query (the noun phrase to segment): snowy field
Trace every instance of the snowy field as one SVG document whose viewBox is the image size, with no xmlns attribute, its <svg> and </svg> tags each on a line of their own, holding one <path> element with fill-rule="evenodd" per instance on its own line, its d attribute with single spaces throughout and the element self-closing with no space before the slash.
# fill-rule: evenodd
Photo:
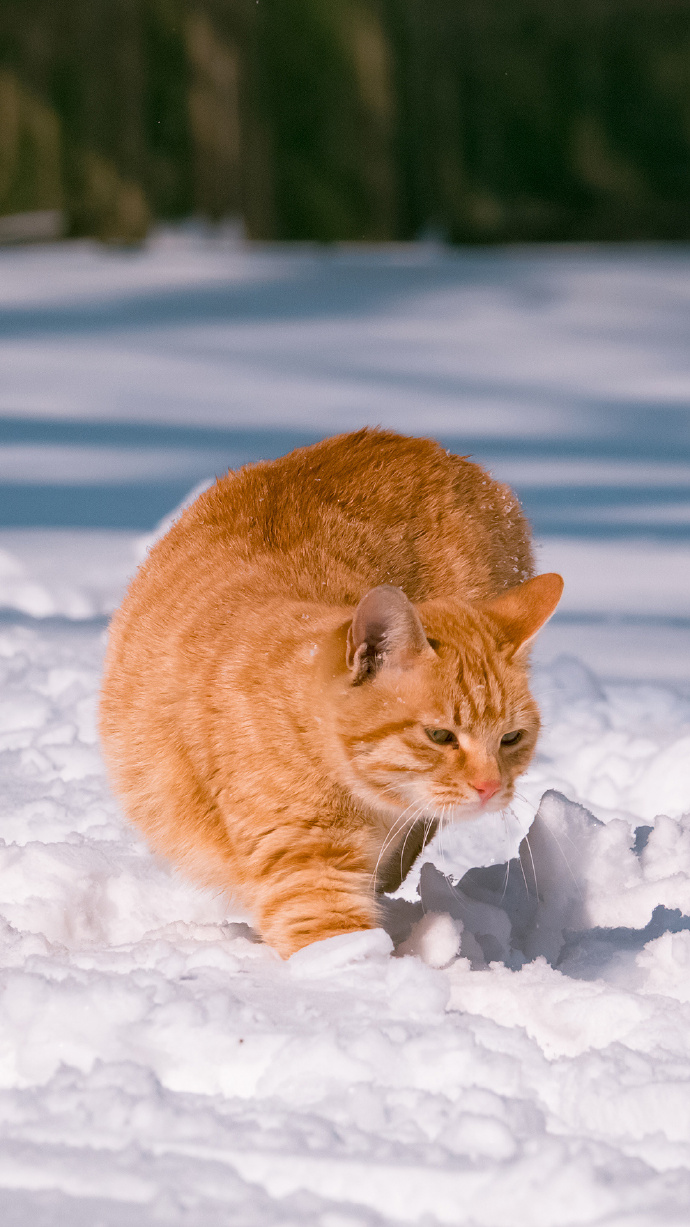
<svg viewBox="0 0 690 1227">
<path fill-rule="evenodd" d="M 690 1222 L 690 251 L 679 249 L 446 252 L 429 244 L 385 250 L 257 249 L 183 233 L 161 235 L 143 252 L 107 252 L 82 243 L 0 252 L 0 1162 L 1 1227 L 236 1227 L 570 1227 L 672 1227 Z M 253 938 L 249 916 L 181 881 L 128 831 L 105 783 L 93 721 L 107 621 L 156 526 L 194 486 L 226 468 L 368 423 L 434 436 L 515 485 L 534 524 L 543 568 L 564 573 L 567 595 L 535 653 L 535 684 L 546 722 L 538 758 L 522 782 L 514 815 L 468 824 L 432 848 L 387 910 L 385 930 L 317 943 L 285 963 Z"/>
</svg>

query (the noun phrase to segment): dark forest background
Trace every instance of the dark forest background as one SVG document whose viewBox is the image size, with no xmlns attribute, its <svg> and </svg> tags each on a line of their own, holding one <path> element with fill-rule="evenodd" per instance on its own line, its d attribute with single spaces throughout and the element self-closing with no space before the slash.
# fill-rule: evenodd
<svg viewBox="0 0 690 1227">
<path fill-rule="evenodd" d="M 242 216 L 248 237 L 273 239 L 360 240 L 407 239 L 428 232 L 456 242 L 690 238 L 690 0 L 154 0 L 0 0 L 0 216 L 38 210 L 61 210 L 67 233 L 118 242 L 137 242 L 155 219 Z"/>
</svg>

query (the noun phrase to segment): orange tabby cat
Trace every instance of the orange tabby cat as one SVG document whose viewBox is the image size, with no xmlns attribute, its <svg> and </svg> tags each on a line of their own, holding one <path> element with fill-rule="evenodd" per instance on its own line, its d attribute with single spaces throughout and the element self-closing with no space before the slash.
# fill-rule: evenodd
<svg viewBox="0 0 690 1227">
<path fill-rule="evenodd" d="M 533 753 L 540 720 L 527 680 L 527 644 L 559 602 L 563 580 L 552 574 L 534 577 L 529 531 L 514 495 L 477 466 L 425 440 L 365 429 L 229 474 L 200 496 L 149 554 L 112 623 L 101 706 L 101 734 L 112 778 L 129 817 L 144 831 L 151 845 L 205 885 L 231 892 L 248 906 L 263 937 L 284 956 L 317 939 L 378 925 L 376 890 L 395 888 L 441 817 L 458 820 L 507 805 Z"/>
</svg>

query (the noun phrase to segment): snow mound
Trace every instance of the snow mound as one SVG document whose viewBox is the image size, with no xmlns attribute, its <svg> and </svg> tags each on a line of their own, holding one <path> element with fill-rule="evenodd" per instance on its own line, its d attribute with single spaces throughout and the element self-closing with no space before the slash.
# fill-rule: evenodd
<svg viewBox="0 0 690 1227">
<path fill-rule="evenodd" d="M 391 930 L 398 940 L 398 954 L 415 954 L 434 967 L 446 967 L 458 952 L 477 968 L 499 961 L 516 970 L 540 957 L 556 968 L 596 932 L 600 945 L 613 931 L 645 932 L 655 924 L 662 924 L 666 912 L 690 918 L 690 814 L 674 819 L 660 814 L 650 827 L 615 818 L 605 823 L 552 789 L 544 795 L 529 831 L 520 844 L 518 856 L 508 862 L 470 870 L 455 884 L 429 861 L 422 866 L 419 881 L 420 904 L 391 900 Z"/>
<path fill-rule="evenodd" d="M 130 1225 L 225 1223 L 318 1227 L 418 1223 L 503 1227 L 683 1221 L 690 1198 L 690 842 L 682 769 L 688 701 L 660 687 L 603 688 L 575 662 L 557 664 L 539 679 L 549 723 L 543 753 L 525 782 L 521 822 L 469 824 L 433 846 L 406 896 L 384 901 L 381 928 L 320 941 L 284 962 L 257 938 L 240 908 L 189 885 L 156 859 L 126 826 L 107 788 L 97 745 L 94 708 L 105 635 L 93 622 L 55 622 L 31 626 L 6 623 L 0 628 L 0 1198 L 4 1222 Z M 659 759 L 679 766 L 672 807 L 661 817 L 632 802 L 641 765 L 651 773 Z M 619 746 L 617 807 L 585 803 L 606 736 Z M 632 751 L 644 711 L 644 750 Z"/>
<path fill-rule="evenodd" d="M 449 966 L 458 954 L 464 926 L 461 918 L 452 916 L 447 912 L 428 912 L 414 924 L 409 937 L 397 947 L 398 955 L 415 955 L 428 965 L 439 969 Z"/>
</svg>

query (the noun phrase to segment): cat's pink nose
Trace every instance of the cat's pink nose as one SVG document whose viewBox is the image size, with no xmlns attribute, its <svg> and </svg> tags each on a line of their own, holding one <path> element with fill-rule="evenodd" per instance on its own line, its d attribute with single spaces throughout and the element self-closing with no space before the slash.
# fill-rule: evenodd
<svg viewBox="0 0 690 1227">
<path fill-rule="evenodd" d="M 500 781 L 490 780 L 474 782 L 473 786 L 480 796 L 482 803 L 486 802 L 498 792 L 500 787 Z"/>
</svg>

